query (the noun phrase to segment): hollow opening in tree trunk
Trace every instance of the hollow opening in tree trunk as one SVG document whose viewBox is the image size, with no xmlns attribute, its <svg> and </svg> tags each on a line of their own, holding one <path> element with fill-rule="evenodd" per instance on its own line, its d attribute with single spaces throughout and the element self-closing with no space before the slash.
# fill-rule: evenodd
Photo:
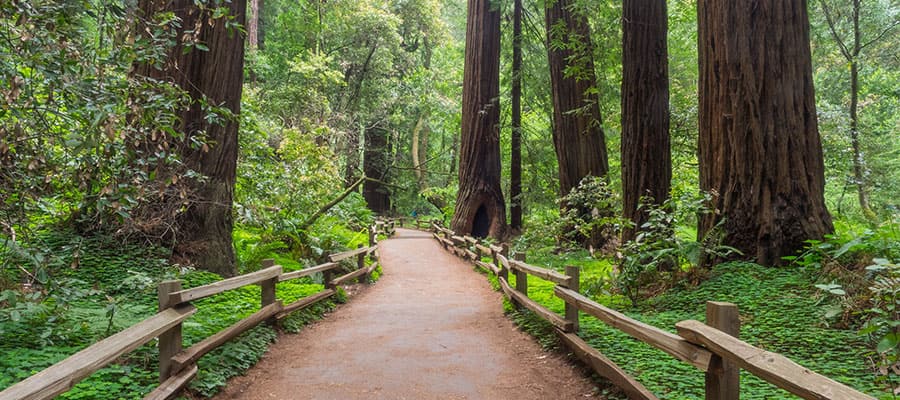
<svg viewBox="0 0 900 400">
<path fill-rule="evenodd" d="M 490 217 L 483 203 L 478 209 L 475 214 L 472 226 L 472 236 L 476 238 L 486 238 L 489 233 L 491 222 Z"/>
</svg>

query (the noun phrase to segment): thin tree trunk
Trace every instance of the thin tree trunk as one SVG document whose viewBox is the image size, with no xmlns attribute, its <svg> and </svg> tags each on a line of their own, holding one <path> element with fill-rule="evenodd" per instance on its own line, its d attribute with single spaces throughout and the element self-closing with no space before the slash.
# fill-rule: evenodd
<svg viewBox="0 0 900 400">
<path fill-rule="evenodd" d="M 204 97 L 211 103 L 227 108 L 235 116 L 239 115 L 243 78 L 244 37 L 239 31 L 226 25 L 226 18 L 212 19 L 209 11 L 201 11 L 192 0 L 140 0 L 139 7 L 146 21 L 159 12 L 173 12 L 182 22 L 181 29 L 192 33 L 177 34 L 177 44 L 169 50 L 167 61 L 162 69 L 146 64 L 135 66 L 135 75 L 173 82 L 191 95 L 193 103 L 181 113 L 181 134 L 179 148 L 182 161 L 186 166 L 202 174 L 206 179 L 190 181 L 195 198 L 172 224 L 177 227 L 176 257 L 187 259 L 200 268 L 228 276 L 236 274 L 235 257 L 232 242 L 232 207 L 238 147 L 238 118 L 228 119 L 222 123 L 208 123 L 201 101 Z M 246 0 L 234 0 L 226 4 L 235 23 L 243 25 L 245 21 Z M 197 46 L 185 52 L 185 40 L 193 36 L 195 40 L 206 45 L 209 50 L 201 51 Z M 145 146 L 152 146 L 163 138 L 140 138 L 146 141 Z M 198 148 L 191 143 L 199 138 L 206 144 Z"/>
<path fill-rule="evenodd" d="M 347 142 L 345 150 L 344 181 L 345 187 L 349 187 L 360 177 L 360 139 L 362 127 L 354 127 L 347 135 Z"/>
<path fill-rule="evenodd" d="M 647 197 L 652 204 L 660 204 L 668 198 L 672 177 L 669 130 L 669 90 L 667 54 L 667 13 L 665 0 L 623 0 L 623 51 L 622 106 L 622 144 L 621 149 L 624 217 L 634 222 L 634 228 L 623 230 L 623 240 L 631 240 L 647 218 L 647 210 L 639 210 L 640 197 Z"/>
<path fill-rule="evenodd" d="M 822 8 L 832 35 L 842 54 L 849 64 L 851 77 L 850 88 L 850 103 L 849 107 L 851 148 L 853 153 L 853 167 L 854 183 L 857 189 L 859 203 L 862 213 L 867 217 L 874 216 L 869 203 L 865 170 L 865 160 L 862 153 L 859 137 L 858 101 L 859 93 L 858 61 L 863 45 L 861 40 L 860 19 L 861 0 L 852 0 L 853 43 L 849 48 L 838 33 L 835 24 L 831 11 L 824 0 L 819 1 Z"/>
<path fill-rule="evenodd" d="M 521 149 L 521 94 L 522 90 L 521 81 L 522 57 L 522 0 L 514 0 L 513 17 L 513 52 L 511 97 L 512 117 L 511 126 L 510 185 L 510 227 L 514 230 L 522 230 L 522 224 Z"/>
<path fill-rule="evenodd" d="M 715 212 L 700 217 L 699 238 L 705 241 L 723 218 L 723 243 L 735 247 L 760 264 L 770 265 L 783 263 L 782 257 L 791 255 L 804 246 L 806 240 L 819 239 L 834 229 L 824 202 L 824 164 L 816 117 L 809 40 L 809 24 L 806 1 L 759 0 L 735 0 L 729 2 L 698 0 L 698 11 L 700 66 L 699 156 L 701 189 L 713 193 Z M 707 259 L 705 265 L 717 260 Z"/>
<path fill-rule="evenodd" d="M 413 164 L 413 170 L 417 180 L 419 191 L 423 190 L 427 188 L 427 183 L 426 178 L 427 168 L 424 163 L 427 158 L 428 128 L 426 120 L 428 115 L 427 111 L 423 111 L 420 115 L 414 128 L 412 134 L 411 153 Z"/>
<path fill-rule="evenodd" d="M 500 11 L 488 0 L 468 0 L 468 8 L 463 87 L 461 141 L 459 156 L 459 187 L 455 211 L 451 226 L 458 234 L 470 234 L 480 237 L 490 236 L 499 239 L 505 237 L 507 229 L 505 205 L 500 184 L 499 107 Z"/>
<path fill-rule="evenodd" d="M 263 0 L 249 0 L 250 2 L 249 13 L 247 23 L 247 37 L 249 50 L 257 50 L 259 47 L 259 30 L 260 12 Z"/>
</svg>

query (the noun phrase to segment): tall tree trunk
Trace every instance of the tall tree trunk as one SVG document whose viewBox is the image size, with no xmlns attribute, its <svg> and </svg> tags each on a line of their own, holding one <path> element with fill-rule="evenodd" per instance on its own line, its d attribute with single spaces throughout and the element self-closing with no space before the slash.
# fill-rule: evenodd
<svg viewBox="0 0 900 400">
<path fill-rule="evenodd" d="M 623 233 L 623 240 L 631 240 L 647 218 L 647 210 L 639 210 L 640 197 L 647 197 L 652 204 L 660 204 L 668 198 L 672 178 L 669 129 L 669 100 L 667 50 L 667 13 L 665 0 L 623 0 L 623 40 L 622 117 L 622 142 L 621 149 L 624 216 L 635 224 L 633 229 L 626 229 Z"/>
<path fill-rule="evenodd" d="M 699 153 L 701 190 L 713 192 L 715 212 L 701 217 L 698 233 L 702 241 L 724 217 L 724 243 L 738 249 L 761 264 L 770 265 L 782 263 L 782 257 L 794 254 L 809 239 L 819 239 L 833 230 L 831 218 L 824 204 L 824 169 L 822 149 L 817 125 L 809 40 L 809 26 L 806 1 L 758 0 L 735 0 L 729 2 L 698 0 L 700 68 L 699 93 Z"/>
<path fill-rule="evenodd" d="M 515 230 L 522 230 L 521 152 L 521 94 L 522 90 L 521 81 L 522 57 L 522 0 L 514 0 L 513 13 L 513 50 L 512 73 L 511 102 L 512 112 L 511 130 L 510 181 L 510 227 Z"/>
<path fill-rule="evenodd" d="M 507 229 L 504 200 L 500 184 L 501 171 L 499 137 L 499 104 L 500 12 L 489 0 L 468 0 L 468 8 L 462 103 L 461 142 L 459 157 L 459 187 L 455 212 L 451 225 L 453 230 L 460 234 L 470 234 L 480 237 L 490 236 L 499 239 L 505 237 Z"/>
<path fill-rule="evenodd" d="M 417 180 L 419 191 L 427 189 L 427 168 L 424 163 L 427 159 L 428 139 L 429 131 L 427 121 L 428 115 L 428 111 L 423 111 L 420 115 L 414 128 L 412 134 L 411 153 L 413 164 L 413 170 Z"/>
<path fill-rule="evenodd" d="M 360 153 L 360 131 L 365 129 L 361 127 L 354 127 L 347 135 L 347 141 L 345 150 L 344 179 L 345 187 L 350 187 L 359 178 Z"/>
<path fill-rule="evenodd" d="M 546 9 L 546 21 L 552 97 L 554 111 L 553 136 L 559 167 L 560 193 L 562 197 L 567 194 L 586 176 L 605 177 L 608 171 L 607 153 L 599 108 L 599 97 L 593 89 L 597 88 L 590 36 L 590 30 L 585 17 L 573 12 L 571 0 L 557 0 Z M 574 76 L 566 76 L 565 69 L 571 64 L 578 65 L 580 73 Z M 571 46 L 565 45 L 574 42 L 581 42 L 580 46 Z M 577 52 L 572 51 L 572 47 L 576 47 L 581 50 Z"/>
<path fill-rule="evenodd" d="M 235 257 L 232 242 L 232 207 L 238 147 L 238 118 L 228 119 L 221 123 L 208 123 L 201 101 L 205 97 L 209 103 L 225 107 L 236 116 L 240 114 L 240 103 L 243 79 L 244 38 L 236 28 L 226 26 L 227 18 L 212 19 L 210 12 L 200 10 L 192 0 L 141 0 L 139 6 L 144 19 L 149 19 L 159 12 L 173 12 L 181 21 L 181 29 L 192 33 L 177 33 L 177 43 L 170 51 L 162 69 L 146 64 L 134 66 L 136 75 L 172 82 L 190 94 L 193 103 L 181 113 L 179 146 L 182 162 L 188 167 L 204 175 L 206 179 L 191 181 L 194 199 L 174 224 L 177 228 L 176 257 L 185 258 L 200 268 L 228 276 L 236 274 Z M 237 24 L 245 24 L 246 0 L 234 0 L 225 4 Z M 206 45 L 209 49 L 203 52 L 197 47 L 184 51 L 188 37 Z M 206 144 L 198 148 L 191 143 L 198 139 Z M 155 140 L 146 137 L 148 146 Z"/>
<path fill-rule="evenodd" d="M 263 0 L 249 0 L 250 2 L 249 13 L 247 21 L 247 37 L 249 50 L 257 50 L 259 47 L 260 39 L 260 23 L 259 25 L 260 17 L 260 12 Z"/>
<path fill-rule="evenodd" d="M 370 209 L 377 214 L 384 215 L 390 212 L 391 208 L 390 190 L 384 183 L 388 181 L 388 173 L 391 156 L 390 144 L 388 139 L 389 131 L 378 124 L 365 128 L 365 140 L 363 164 L 364 172 L 367 179 L 363 184 L 363 195 Z"/>
<path fill-rule="evenodd" d="M 552 132 L 558 161 L 560 196 L 565 196 L 587 176 L 606 177 L 608 170 L 607 153 L 600 112 L 589 27 L 585 17 L 573 11 L 572 0 L 557 0 L 546 8 L 547 45 L 550 70 L 552 99 L 554 112 Z M 585 245 L 600 247 L 605 240 L 598 227 L 589 237 L 581 238 Z M 590 219 L 592 209 L 579 209 L 579 214 Z M 577 73 L 566 75 L 567 66 L 576 66 Z M 560 204 L 563 210 L 570 207 L 566 204 Z"/>
</svg>

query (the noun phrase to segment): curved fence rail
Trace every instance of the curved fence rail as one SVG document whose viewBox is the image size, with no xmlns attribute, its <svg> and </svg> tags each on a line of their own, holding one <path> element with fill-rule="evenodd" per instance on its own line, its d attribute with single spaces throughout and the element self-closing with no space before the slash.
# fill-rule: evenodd
<svg viewBox="0 0 900 400">
<path fill-rule="evenodd" d="M 369 246 L 331 255 L 331 262 L 297 271 L 285 273 L 271 260 L 264 261 L 262 270 L 189 289 L 182 289 L 180 281 L 165 281 L 158 286 L 159 308 L 158 313 L 67 358 L 0 392 L 0 400 L 35 400 L 50 399 L 71 389 L 74 385 L 117 359 L 158 337 L 160 385 L 143 399 L 173 399 L 197 375 L 198 369 L 196 362 L 206 354 L 239 335 L 263 322 L 274 323 L 290 314 L 335 295 L 337 286 L 355 279 L 368 283 L 370 274 L 378 267 L 377 238 L 380 233 L 389 236 L 394 234 L 394 222 L 379 220 L 369 228 Z M 182 323 L 198 310 L 190 302 L 249 285 L 261 285 L 261 310 L 184 350 L 182 339 Z M 311 275 L 322 272 L 326 289 L 288 305 L 276 300 L 275 283 Z M 340 265 L 338 261 L 356 257 L 356 270 L 334 278 L 333 273 Z M 364 265 L 367 254 L 376 261 L 370 265 Z"/>
<path fill-rule="evenodd" d="M 562 343 L 598 374 L 608 379 L 623 390 L 630 399 L 658 399 L 655 395 L 599 351 L 592 347 L 578 336 L 579 313 L 585 313 L 704 372 L 706 376 L 706 400 L 738 400 L 740 391 L 739 370 L 743 369 L 778 387 L 805 399 L 874 400 L 874 398 L 796 364 L 787 357 L 760 349 L 738 339 L 740 323 L 737 305 L 728 303 L 707 302 L 706 323 L 690 320 L 676 323 L 678 335 L 641 322 L 593 301 L 579 292 L 580 268 L 572 266 L 566 267 L 565 273 L 527 264 L 522 253 L 509 259 L 508 248 L 483 243 L 469 236 L 461 236 L 437 223 L 433 223 L 430 229 L 435 239 L 446 249 L 497 276 L 503 292 L 516 307 L 526 308 L 555 326 Z M 554 294 L 565 302 L 565 315 L 559 315 L 528 297 L 528 275 L 555 283 Z M 509 284 L 509 274 L 515 274 L 515 288 Z"/>
</svg>

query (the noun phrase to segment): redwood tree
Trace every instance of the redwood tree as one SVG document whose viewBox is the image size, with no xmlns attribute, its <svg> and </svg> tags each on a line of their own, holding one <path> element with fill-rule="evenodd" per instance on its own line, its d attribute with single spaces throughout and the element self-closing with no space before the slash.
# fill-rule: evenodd
<svg viewBox="0 0 900 400">
<path fill-rule="evenodd" d="M 513 37 L 512 44 L 513 50 L 511 96 L 511 129 L 510 172 L 510 227 L 515 230 L 522 230 L 521 149 L 521 102 L 522 38 L 522 0 L 514 0 L 513 11 Z"/>
<path fill-rule="evenodd" d="M 245 22 L 246 0 L 233 0 L 221 4 L 229 11 L 228 16 L 213 18 L 213 10 L 199 7 L 194 0 L 140 0 L 141 27 L 161 12 L 172 12 L 180 21 L 179 31 L 174 35 L 175 45 L 170 48 L 162 65 L 141 64 L 135 66 L 135 75 L 170 82 L 189 94 L 192 100 L 189 107 L 181 111 L 177 137 L 162 134 L 136 138 L 137 147 L 167 149 L 174 146 L 185 166 L 203 175 L 204 179 L 192 179 L 188 184 L 191 191 L 190 200 L 172 224 L 176 233 L 175 257 L 187 260 L 200 268 L 228 276 L 236 273 L 235 256 L 232 244 L 232 207 L 238 147 L 238 120 L 243 80 L 244 38 L 237 27 Z M 233 117 L 208 118 L 210 114 L 203 103 L 227 110 Z M 165 198 L 161 201 L 178 201 L 171 198 Z"/>
<path fill-rule="evenodd" d="M 388 213 L 391 208 L 391 201 L 389 188 L 385 184 L 388 178 L 388 172 L 390 164 L 390 150 L 389 131 L 379 124 L 375 124 L 366 128 L 364 134 L 365 142 L 363 158 L 363 168 L 365 175 L 368 179 L 363 183 L 363 195 L 369 207 L 373 212 L 383 215 Z"/>
<path fill-rule="evenodd" d="M 553 4 L 548 4 L 545 12 L 553 110 L 553 138 L 558 161 L 560 196 L 565 196 L 587 176 L 606 177 L 608 170 L 607 153 L 600 112 L 589 27 L 585 16 L 574 9 L 572 0 L 551 0 Z M 603 244 L 604 237 L 597 228 L 589 237 L 582 238 L 583 244 L 598 247 Z M 593 212 L 590 208 L 576 211 L 584 218 L 590 219 Z M 560 204 L 565 211 L 567 204 Z"/>
<path fill-rule="evenodd" d="M 645 196 L 652 203 L 659 204 L 668 199 L 672 175 L 669 130 L 669 101 L 667 50 L 667 13 L 665 0 L 623 0 L 623 18 L 622 138 L 621 149 L 624 217 L 634 222 L 636 228 L 623 231 L 623 240 L 630 240 L 647 218 L 647 212 L 638 210 L 640 198 Z"/>
<path fill-rule="evenodd" d="M 468 0 L 468 8 L 462 102 L 461 140 L 459 154 L 459 187 L 454 217 L 451 224 L 453 230 L 460 234 L 470 234 L 481 237 L 488 236 L 502 238 L 507 231 L 505 205 L 500 185 L 499 108 L 500 12 L 489 0 Z"/>
<path fill-rule="evenodd" d="M 809 26 L 806 1 L 762 0 L 736 0 L 727 2 L 698 0 L 700 72 L 699 89 L 699 153 L 701 190 L 713 192 L 713 205 L 717 211 L 701 217 L 699 233 L 701 240 L 723 218 L 724 243 L 740 250 L 746 255 L 765 265 L 779 264 L 787 256 L 802 248 L 807 239 L 819 239 L 833 230 L 831 218 L 824 204 L 824 170 L 822 149 L 817 124 L 809 40 Z"/>
</svg>

